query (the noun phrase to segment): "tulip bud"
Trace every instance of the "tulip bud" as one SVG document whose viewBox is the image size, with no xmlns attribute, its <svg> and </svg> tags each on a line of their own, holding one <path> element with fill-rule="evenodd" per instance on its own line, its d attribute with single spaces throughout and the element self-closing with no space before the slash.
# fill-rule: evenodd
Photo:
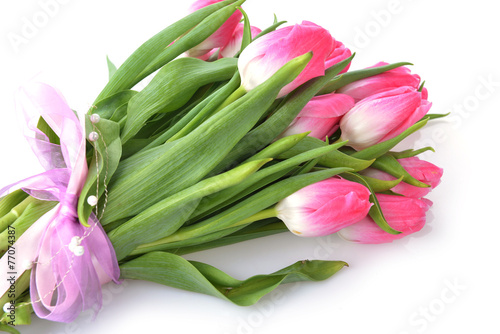
<svg viewBox="0 0 500 334">
<path fill-rule="evenodd" d="M 431 103 L 426 100 L 427 92 L 418 92 L 415 88 L 405 86 L 373 95 L 360 101 L 347 113 L 343 117 L 340 123 L 340 127 L 342 132 L 341 139 L 349 141 L 349 145 L 357 150 L 360 150 L 395 137 L 400 134 L 423 117 L 431 107 Z"/>
<path fill-rule="evenodd" d="M 403 233 L 395 235 L 385 232 L 368 216 L 362 220 L 345 228 L 338 232 L 339 236 L 346 240 L 358 243 L 371 244 L 387 243 L 416 232 L 422 229 L 425 224 L 426 218 L 426 213 L 432 204 L 432 202 L 426 199 L 418 199 L 401 196 L 378 194 L 377 198 L 385 218 L 389 225 L 394 229 Z"/>
<path fill-rule="evenodd" d="M 276 207 L 277 217 L 283 221 L 291 232 L 297 235 L 308 237 L 329 235 L 338 231 L 343 228 L 359 221 L 366 216 L 372 204 L 369 201 L 370 192 L 367 188 L 360 184 L 338 178 L 331 178 L 303 188 L 279 202 Z"/>
<path fill-rule="evenodd" d="M 403 182 L 400 183 L 391 189 L 393 191 L 404 196 L 414 198 L 421 198 L 425 196 L 440 183 L 440 180 L 443 174 L 443 169 L 429 162 L 422 160 L 417 157 L 410 157 L 408 158 L 398 159 L 398 161 L 405 170 L 412 176 L 419 181 L 432 186 L 429 188 L 419 187 Z M 364 175 L 382 180 L 395 180 L 396 178 L 389 174 L 373 168 L 368 168 L 361 173 Z"/>
<path fill-rule="evenodd" d="M 231 38 L 228 43 L 221 48 L 219 53 L 220 57 L 227 58 L 233 57 L 240 51 L 242 43 L 244 30 L 244 23 L 239 23 L 236 27 Z M 256 37 L 262 30 L 258 28 L 251 25 L 250 30 L 252 39 Z"/>
<path fill-rule="evenodd" d="M 415 74 L 411 74 L 411 71 L 405 67 L 399 67 L 380 74 L 359 80 L 340 88 L 337 92 L 348 95 L 354 98 L 356 102 L 375 94 L 377 94 L 389 90 L 405 86 L 413 87 L 414 89 L 418 89 L 420 85 L 420 77 Z M 370 68 L 379 67 L 389 64 L 384 62 L 380 62 Z"/>
<path fill-rule="evenodd" d="M 340 62 L 345 59 L 349 58 L 352 54 L 350 50 L 349 49 L 345 47 L 343 43 L 339 41 L 335 41 L 335 44 L 333 49 L 329 56 L 327 58 L 325 64 L 325 68 L 328 68 Z M 350 62 L 349 64 L 339 73 L 343 73 L 347 72 L 350 66 Z"/>
<path fill-rule="evenodd" d="M 240 11 L 235 11 L 223 25 L 215 32 L 204 41 L 186 52 L 187 56 L 192 57 L 201 57 L 205 55 L 214 49 L 222 47 L 227 44 L 230 40 L 236 27 L 241 19 L 242 15 Z M 202 8 L 214 4 L 223 0 L 198 0 L 192 4 L 189 10 L 191 13 Z M 203 59 L 209 57 L 204 57 Z"/>
<path fill-rule="evenodd" d="M 282 28 L 269 33 L 250 43 L 240 55 L 238 63 L 238 67 L 241 77 L 241 82 L 246 91 L 250 91 L 268 79 L 280 68 L 291 59 L 309 52 L 313 52 L 313 57 L 304 70 L 299 74 L 297 78 L 283 88 L 279 93 L 278 98 L 284 96 L 305 82 L 315 77 L 324 75 L 325 71 L 325 61 L 332 51 L 334 44 L 334 40 L 327 30 L 311 22 L 304 21 L 302 24 Z"/>
<path fill-rule="evenodd" d="M 279 137 L 283 137 L 310 131 L 309 136 L 324 140 L 327 136 L 331 136 L 338 128 L 338 124 L 342 116 L 354 106 L 354 99 L 346 95 L 333 93 L 313 97 L 306 105 L 290 125 Z"/>
</svg>

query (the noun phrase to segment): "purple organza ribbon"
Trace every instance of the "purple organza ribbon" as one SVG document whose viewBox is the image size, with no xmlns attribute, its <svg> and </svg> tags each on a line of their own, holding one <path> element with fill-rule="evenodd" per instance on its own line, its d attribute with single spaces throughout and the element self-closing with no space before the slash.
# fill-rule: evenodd
<svg viewBox="0 0 500 334">
<path fill-rule="evenodd" d="M 0 197 L 19 187 L 35 198 L 50 201 L 58 201 L 57 206 L 36 221 L 15 243 L 17 268 L 18 277 L 31 267 L 30 295 L 34 310 L 38 317 L 58 322 L 72 322 L 83 310 L 92 309 L 97 313 L 102 305 L 102 296 L 101 285 L 112 280 L 119 284 L 119 267 L 113 247 L 95 215 L 91 215 L 88 228 L 80 225 L 76 211 L 78 198 L 87 176 L 86 141 L 84 128 L 59 92 L 47 84 L 32 82 L 20 89 L 16 97 L 16 108 L 22 112 L 26 122 L 27 138 L 35 154 L 46 171 L 1 189 Z M 50 143 L 48 137 L 36 127 L 41 116 L 60 138 L 60 145 Z M 0 295 L 4 294 L 11 286 L 3 279 L 0 283 Z M 0 268 L 7 268 L 7 255 L 0 259 Z M 75 246 L 83 247 L 83 252 L 75 252 Z"/>
</svg>

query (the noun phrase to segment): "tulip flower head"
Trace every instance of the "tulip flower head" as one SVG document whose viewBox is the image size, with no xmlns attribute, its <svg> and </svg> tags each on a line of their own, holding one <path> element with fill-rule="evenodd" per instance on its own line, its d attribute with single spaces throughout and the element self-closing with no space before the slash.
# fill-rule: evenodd
<svg viewBox="0 0 500 334">
<path fill-rule="evenodd" d="M 429 188 L 414 186 L 404 182 L 400 183 L 391 189 L 393 192 L 412 198 L 421 198 L 425 196 L 440 183 L 441 178 L 443 174 L 443 169 L 429 162 L 422 160 L 417 157 L 410 157 L 408 158 L 398 159 L 398 161 L 405 170 L 412 176 L 419 181 L 432 186 Z M 382 180 L 395 180 L 396 178 L 389 174 L 379 170 L 371 168 L 368 168 L 361 173 L 364 175 Z"/>
<path fill-rule="evenodd" d="M 420 85 L 420 77 L 415 74 L 411 74 L 411 71 L 406 67 L 399 67 L 380 74 L 359 80 L 349 84 L 336 91 L 336 92 L 348 95 L 354 98 L 356 102 L 373 95 L 389 90 L 406 86 L 418 89 Z M 380 67 L 389 64 L 384 62 L 380 62 L 370 68 Z"/>
<path fill-rule="evenodd" d="M 244 23 L 239 23 L 236 27 L 231 38 L 228 43 L 221 48 L 219 53 L 220 57 L 224 58 L 228 58 L 233 57 L 240 51 L 243 38 L 244 28 Z M 250 30 L 252 38 L 255 38 L 262 30 L 258 28 L 251 25 Z"/>
<path fill-rule="evenodd" d="M 286 63 L 295 58 L 309 52 L 313 52 L 313 57 L 305 68 L 294 81 L 284 87 L 280 92 L 278 97 L 284 96 L 305 82 L 315 77 L 324 75 L 325 71 L 325 61 L 332 52 L 336 42 L 327 30 L 311 22 L 305 21 L 301 24 L 285 27 L 269 33 L 250 43 L 240 55 L 238 62 L 238 67 L 241 77 L 242 86 L 247 91 L 251 90 L 268 79 Z"/>
<path fill-rule="evenodd" d="M 333 93 L 313 97 L 306 105 L 290 125 L 279 137 L 284 137 L 290 135 L 302 133 L 310 131 L 309 136 L 323 140 L 332 135 L 338 129 L 340 118 L 354 106 L 354 99 L 346 95 Z"/>
<path fill-rule="evenodd" d="M 371 244 L 388 243 L 421 230 L 425 224 L 426 220 L 426 213 L 432 204 L 432 202 L 426 199 L 418 199 L 401 196 L 378 194 L 377 198 L 387 222 L 392 228 L 403 233 L 397 234 L 391 234 L 384 231 L 368 216 L 362 220 L 343 229 L 338 232 L 339 236 L 346 240 L 358 243 Z"/>
<path fill-rule="evenodd" d="M 342 132 L 341 139 L 349 141 L 349 145 L 357 150 L 360 150 L 395 137 L 403 132 L 408 128 L 418 121 L 427 113 L 431 106 L 430 102 L 426 100 L 427 96 L 427 92 L 425 89 L 421 92 L 412 87 L 405 86 L 373 95 L 360 101 L 347 113 L 343 117 L 340 123 L 340 127 Z"/>
<path fill-rule="evenodd" d="M 200 57 L 207 54 L 213 49 L 222 47 L 227 45 L 233 35 L 235 29 L 242 17 L 241 11 L 235 11 L 223 25 L 203 42 L 191 49 L 186 52 L 187 55 L 191 57 Z M 198 0 L 192 4 L 189 10 L 191 13 L 202 8 L 223 1 L 221 0 Z"/>
<path fill-rule="evenodd" d="M 278 211 L 277 217 L 283 221 L 291 232 L 297 235 L 306 237 L 321 236 L 328 235 L 337 232 L 343 228 L 359 221 L 366 216 L 372 204 L 369 201 L 370 192 L 367 188 L 360 184 L 338 178 L 331 178 L 303 188 L 279 202 L 275 209 Z"/>
</svg>

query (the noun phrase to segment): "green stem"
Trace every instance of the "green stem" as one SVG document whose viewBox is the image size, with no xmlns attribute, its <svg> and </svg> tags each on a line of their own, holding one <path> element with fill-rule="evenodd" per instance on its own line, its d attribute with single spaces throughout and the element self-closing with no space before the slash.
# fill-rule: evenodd
<svg viewBox="0 0 500 334">
<path fill-rule="evenodd" d="M 28 194 L 23 191 L 24 190 L 18 189 L 1 198 L 0 201 L 0 217 L 2 217 L 10 212 L 10 210 L 21 202 L 28 197 Z"/>
<path fill-rule="evenodd" d="M 215 111 L 214 114 L 223 109 L 246 94 L 247 92 L 243 86 L 241 86 L 233 92 Z"/>
<path fill-rule="evenodd" d="M 227 233 L 217 234 L 217 232 L 227 231 L 228 233 L 232 233 L 241 228 L 254 222 L 269 218 L 273 218 L 277 216 L 277 212 L 275 207 L 273 207 L 259 212 L 247 218 L 229 226 L 216 226 L 220 224 L 205 224 L 201 223 L 182 228 L 173 234 L 169 236 L 150 243 L 144 244 L 137 247 L 130 255 L 136 255 L 159 249 L 165 249 L 173 247 L 183 247 L 206 242 L 225 236 Z"/>
<path fill-rule="evenodd" d="M 0 232 L 4 231 L 7 227 L 11 225 L 17 218 L 21 216 L 21 215 L 29 204 L 37 201 L 36 199 L 30 196 L 25 199 L 20 203 L 11 209 L 9 213 L 0 218 Z"/>
</svg>

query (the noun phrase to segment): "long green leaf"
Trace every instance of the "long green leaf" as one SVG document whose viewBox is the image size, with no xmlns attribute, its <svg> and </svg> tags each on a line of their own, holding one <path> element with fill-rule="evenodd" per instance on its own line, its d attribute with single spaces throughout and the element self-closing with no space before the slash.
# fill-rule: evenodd
<svg viewBox="0 0 500 334">
<path fill-rule="evenodd" d="M 328 153 L 320 157 L 318 163 L 319 165 L 331 168 L 342 167 L 348 167 L 355 171 L 359 171 L 368 168 L 374 161 L 374 159 L 368 160 L 358 159 L 336 150 Z M 293 157 L 297 155 L 315 148 L 328 146 L 329 145 L 325 142 L 313 137 L 307 137 L 289 150 L 279 155 L 278 158 L 285 159 Z"/>
<path fill-rule="evenodd" d="M 350 71 L 342 74 L 334 78 L 327 84 L 324 87 L 318 94 L 320 95 L 327 94 L 331 93 L 340 88 L 350 83 L 369 77 L 403 66 L 413 64 L 406 62 L 400 62 L 398 63 L 358 70 Z"/>
<path fill-rule="evenodd" d="M 265 223 L 260 225 L 259 222 L 254 223 L 242 229 L 239 229 L 233 233 L 223 236 L 212 241 L 205 242 L 191 246 L 190 246 L 168 250 L 168 251 L 178 255 L 187 254 L 215 248 L 245 241 L 253 239 L 272 235 L 289 231 L 285 224 L 275 217 L 261 222 Z"/>
<path fill-rule="evenodd" d="M 352 154 L 352 158 L 353 157 L 366 160 L 375 159 L 383 155 L 388 152 L 400 142 L 404 139 L 410 135 L 423 127 L 427 124 L 428 120 L 429 119 L 425 119 L 416 123 L 407 129 L 399 135 L 393 138 L 388 140 L 371 146 L 367 148 Z"/>
<path fill-rule="evenodd" d="M 121 265 L 121 278 L 146 280 L 181 289 L 213 296 L 230 301 L 241 306 L 246 306 L 254 304 L 265 295 L 273 290 L 281 284 L 303 281 L 319 281 L 329 278 L 348 264 L 342 261 L 301 261 L 274 273 L 267 275 L 257 275 L 243 281 L 235 279 L 214 267 L 200 262 L 188 261 L 174 254 L 163 252 L 152 252 Z"/>
<path fill-rule="evenodd" d="M 407 172 L 401 165 L 396 158 L 391 155 L 387 154 L 377 158 L 375 162 L 372 165 L 372 167 L 378 169 L 387 173 L 397 178 L 402 178 L 402 182 L 403 181 L 414 186 L 421 187 L 430 187 L 430 185 L 424 183 L 416 179 Z"/>
</svg>

